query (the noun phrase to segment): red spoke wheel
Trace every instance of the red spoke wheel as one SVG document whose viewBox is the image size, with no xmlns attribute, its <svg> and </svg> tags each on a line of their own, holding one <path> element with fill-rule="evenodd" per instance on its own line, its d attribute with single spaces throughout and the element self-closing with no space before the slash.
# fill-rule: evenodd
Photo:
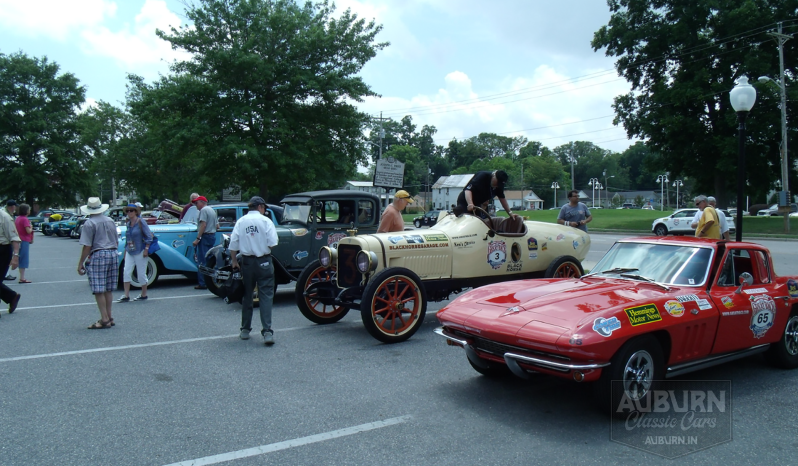
<svg viewBox="0 0 798 466">
<path fill-rule="evenodd" d="M 296 289 L 296 302 L 302 314 L 309 320 L 318 324 L 327 324 L 337 322 L 343 318 L 350 310 L 346 307 L 329 304 L 325 304 L 312 296 L 305 296 L 304 292 L 314 283 L 331 281 L 336 272 L 336 268 L 325 268 L 321 266 L 318 260 L 309 263 L 302 272 L 299 277 Z"/>
<path fill-rule="evenodd" d="M 366 288 L 361 303 L 361 318 L 368 332 L 375 338 L 386 343 L 397 343 L 408 339 L 416 332 L 423 322 L 425 316 L 427 304 L 426 293 L 418 276 L 407 268 L 389 268 L 381 271 L 372 278 Z"/>
<path fill-rule="evenodd" d="M 560 256 L 553 260 L 547 269 L 544 276 L 546 278 L 578 278 L 582 276 L 584 272 L 580 262 L 572 256 Z"/>
</svg>

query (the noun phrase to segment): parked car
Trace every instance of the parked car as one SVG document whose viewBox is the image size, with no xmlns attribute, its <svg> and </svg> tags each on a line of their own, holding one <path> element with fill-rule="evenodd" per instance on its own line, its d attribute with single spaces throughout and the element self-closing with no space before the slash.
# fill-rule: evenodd
<svg viewBox="0 0 798 466">
<path fill-rule="evenodd" d="M 81 217 L 74 215 L 67 219 L 63 219 L 60 221 L 47 223 L 46 227 L 50 229 L 51 233 L 55 235 L 60 237 L 64 237 L 71 236 L 71 233 L 75 228 L 78 222 Z"/>
<path fill-rule="evenodd" d="M 151 225 L 150 229 L 157 238 L 162 249 L 148 256 L 146 274 L 148 286 L 154 284 L 161 275 L 168 275 L 183 274 L 187 276 L 194 276 L 199 271 L 194 257 L 196 250 L 192 243 L 197 234 L 197 225 L 193 223 L 182 224 L 159 224 Z M 221 244 L 224 233 L 230 233 L 236 220 L 247 213 L 248 209 L 247 205 L 243 203 L 212 204 L 210 206 L 216 211 L 218 223 L 215 242 Z M 118 250 L 121 282 L 124 263 L 124 254 L 126 231 L 125 225 L 118 227 L 120 238 Z M 135 287 L 141 287 L 135 267 L 130 284 Z M 270 206 L 270 208 L 281 211 L 280 206 Z"/>
<path fill-rule="evenodd" d="M 776 274 L 768 250 L 761 245 L 694 238 L 660 238 L 642 237 L 618 241 L 594 267 L 595 272 L 579 278 L 528 280 L 482 287 L 457 298 L 436 314 L 442 326 L 434 331 L 451 344 L 465 348 L 468 361 L 477 372 L 489 376 L 511 373 L 523 378 L 537 372 L 579 382 L 593 382 L 597 403 L 620 417 L 628 412 L 621 400 L 640 400 L 657 387 L 658 381 L 761 352 L 775 366 L 792 369 L 798 367 L 798 277 L 781 277 Z M 621 381 L 622 389 L 610 390 L 611 381 Z"/>
<path fill-rule="evenodd" d="M 84 224 L 89 217 L 90 216 L 86 215 L 78 218 L 76 226 L 72 230 L 70 233 L 70 237 L 75 239 L 79 239 L 82 228 Z"/>
<path fill-rule="evenodd" d="M 646 205 L 642 207 L 642 210 L 654 210 L 654 207 L 651 205 Z"/>
<path fill-rule="evenodd" d="M 275 285 L 289 283 L 297 280 L 308 264 L 314 262 L 320 248 L 333 245 L 346 236 L 349 229 L 356 228 L 361 234 L 376 233 L 379 223 L 380 198 L 375 194 L 344 190 L 330 190 L 290 194 L 282 200 L 282 219 L 276 227 L 279 243 L 271 252 L 275 270 Z M 207 259 L 207 266 L 200 269 L 207 276 L 206 281 L 209 290 L 218 296 L 226 298 L 228 302 L 240 302 L 244 296 L 239 274 L 233 274 L 228 245 L 226 241 L 210 250 Z"/>
<path fill-rule="evenodd" d="M 652 224 L 652 232 L 658 236 L 667 236 L 668 234 L 679 235 L 695 235 L 695 229 L 691 226 L 694 216 L 698 210 L 697 208 L 679 209 L 669 216 L 656 219 Z M 718 212 L 726 217 L 730 232 L 736 231 L 735 220 L 725 209 L 717 209 Z"/>
<path fill-rule="evenodd" d="M 324 324 L 338 321 L 351 309 L 359 310 L 365 327 L 374 338 L 387 343 L 401 342 L 411 337 L 423 323 L 428 301 L 441 301 L 466 289 L 492 283 L 525 278 L 565 276 L 580 276 L 583 272 L 582 263 L 590 247 L 590 236 L 578 229 L 550 223 L 523 221 L 520 217 L 483 219 L 470 215 L 456 216 L 445 211 L 439 218 L 435 229 L 342 237 L 336 244 L 321 248 L 318 260 L 310 263 L 300 275 L 296 291 L 297 305 L 305 317 L 315 323 Z"/>
<path fill-rule="evenodd" d="M 41 224 L 47 221 L 49 217 L 53 214 L 58 213 L 63 214 L 67 213 L 71 214 L 72 213 L 66 210 L 62 210 L 46 209 L 38 212 L 36 216 L 32 216 L 28 218 L 34 231 L 41 231 Z"/>
<path fill-rule="evenodd" d="M 53 212 L 48 218 L 48 222 L 43 222 L 39 224 L 41 232 L 46 236 L 52 236 L 54 233 L 53 227 L 58 223 L 60 229 L 60 222 L 64 221 L 68 221 L 78 216 L 71 212 Z M 52 218 L 55 220 L 50 220 Z"/>
<path fill-rule="evenodd" d="M 778 204 L 773 204 L 767 209 L 762 209 L 757 212 L 757 216 L 782 216 L 783 214 L 779 212 L 779 208 Z M 792 203 L 790 206 L 790 213 L 794 213 L 798 212 L 798 204 Z"/>
<path fill-rule="evenodd" d="M 431 227 L 435 225 L 441 212 L 440 210 L 432 210 L 427 212 L 422 216 L 414 218 L 413 223 L 416 228 L 421 228 L 422 226 L 426 226 Z"/>
</svg>

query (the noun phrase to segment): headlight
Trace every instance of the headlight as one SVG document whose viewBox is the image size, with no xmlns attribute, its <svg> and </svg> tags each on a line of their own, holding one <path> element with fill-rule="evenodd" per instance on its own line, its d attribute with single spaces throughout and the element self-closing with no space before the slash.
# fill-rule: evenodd
<svg viewBox="0 0 798 466">
<path fill-rule="evenodd" d="M 327 268 L 331 267 L 337 258 L 337 250 L 334 248 L 326 247 L 322 247 L 319 252 L 319 259 L 321 266 Z"/>
<path fill-rule="evenodd" d="M 372 271 L 376 268 L 377 264 L 377 257 L 375 253 L 371 251 L 364 251 L 362 250 L 357 254 L 356 259 L 357 267 L 361 273 L 367 273 Z"/>
</svg>

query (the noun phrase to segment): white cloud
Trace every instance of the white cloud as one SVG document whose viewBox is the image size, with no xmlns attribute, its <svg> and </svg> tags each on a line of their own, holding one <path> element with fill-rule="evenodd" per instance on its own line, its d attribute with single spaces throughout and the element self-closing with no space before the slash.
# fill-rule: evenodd
<svg viewBox="0 0 798 466">
<path fill-rule="evenodd" d="M 32 37 L 49 37 L 61 41 L 67 40 L 71 34 L 80 29 L 96 27 L 108 18 L 116 16 L 117 5 L 114 1 L 102 0 L 0 0 L 0 27 L 21 36 Z"/>
</svg>

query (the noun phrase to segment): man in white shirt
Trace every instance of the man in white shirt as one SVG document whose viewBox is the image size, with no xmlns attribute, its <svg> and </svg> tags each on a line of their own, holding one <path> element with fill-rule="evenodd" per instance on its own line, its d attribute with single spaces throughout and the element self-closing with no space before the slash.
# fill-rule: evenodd
<svg viewBox="0 0 798 466">
<path fill-rule="evenodd" d="M 713 196 L 709 196 L 707 199 L 708 204 L 717 211 L 718 216 L 719 220 L 719 226 L 722 240 L 730 241 L 730 236 L 728 223 L 724 213 L 719 211 L 716 206 L 716 200 Z M 703 213 L 703 212 L 700 208 L 694 216 L 691 226 L 694 229 L 696 229 Z"/>
<path fill-rule="evenodd" d="M 272 306 L 274 291 L 274 269 L 270 253 L 272 248 L 278 244 L 278 237 L 274 225 L 270 219 L 265 216 L 266 203 L 262 197 L 254 196 L 248 203 L 249 212 L 237 221 L 232 232 L 229 246 L 233 270 L 241 268 L 244 290 L 242 306 L 242 322 L 240 332 L 240 339 L 245 340 L 249 339 L 253 310 L 253 294 L 256 283 L 258 287 L 259 306 L 263 340 L 266 345 L 274 345 L 274 334 L 271 328 Z M 237 256 L 240 250 L 242 257 L 240 268 Z"/>
</svg>

